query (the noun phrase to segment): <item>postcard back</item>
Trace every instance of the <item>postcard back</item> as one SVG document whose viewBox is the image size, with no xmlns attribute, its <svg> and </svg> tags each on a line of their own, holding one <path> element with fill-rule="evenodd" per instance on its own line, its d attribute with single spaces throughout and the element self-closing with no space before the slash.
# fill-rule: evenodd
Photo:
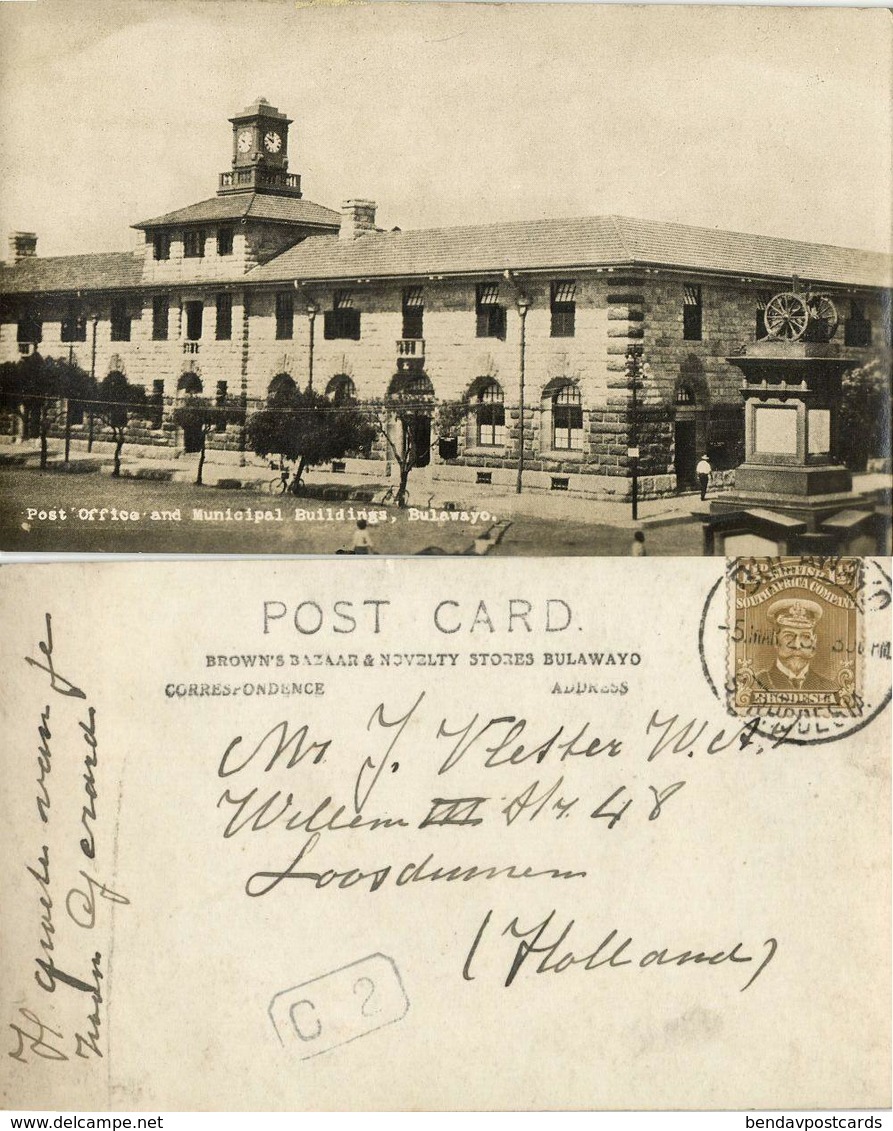
<svg viewBox="0 0 893 1131">
<path fill-rule="evenodd" d="M 8 566 L 2 570 L 4 744 L 2 1098 L 8 1108 L 204 1110 L 869 1107 L 890 1104 L 890 713 L 889 562 L 683 560 L 482 562 L 423 560 L 228 562 Z"/>
</svg>

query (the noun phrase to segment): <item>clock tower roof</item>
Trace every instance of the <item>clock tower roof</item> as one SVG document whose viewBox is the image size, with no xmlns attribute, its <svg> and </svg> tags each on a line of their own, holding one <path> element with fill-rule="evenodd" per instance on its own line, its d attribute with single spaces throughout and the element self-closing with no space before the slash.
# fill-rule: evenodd
<svg viewBox="0 0 893 1131">
<path fill-rule="evenodd" d="M 269 120 L 277 120 L 287 125 L 293 121 L 262 97 L 259 97 L 241 113 L 229 119 L 234 126 L 241 125 L 258 118 L 263 118 Z"/>
</svg>

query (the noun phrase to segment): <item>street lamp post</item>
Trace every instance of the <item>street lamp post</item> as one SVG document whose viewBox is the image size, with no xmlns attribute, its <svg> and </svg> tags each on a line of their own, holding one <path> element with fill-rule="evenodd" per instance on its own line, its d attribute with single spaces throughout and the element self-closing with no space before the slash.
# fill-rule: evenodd
<svg viewBox="0 0 893 1131">
<path fill-rule="evenodd" d="M 517 300 L 517 308 L 520 320 L 519 386 L 519 430 L 516 493 L 522 493 L 523 466 L 524 461 L 525 397 L 526 334 L 526 317 L 529 307 L 529 300 L 524 296 L 519 296 Z"/>
<path fill-rule="evenodd" d="M 632 518 L 635 522 L 638 518 L 638 480 L 639 462 L 638 409 L 637 394 L 639 381 L 642 371 L 642 362 L 643 346 L 638 343 L 629 343 L 626 352 L 626 368 L 632 393 L 630 409 L 629 432 L 629 444 L 627 452 L 631 474 L 631 494 Z"/>
<path fill-rule="evenodd" d="M 99 318 L 99 312 L 94 312 L 91 316 L 92 327 L 91 362 L 90 376 L 91 380 L 91 389 L 95 385 L 96 371 L 97 345 L 97 334 Z M 87 451 L 92 452 L 94 437 L 94 416 L 92 409 L 88 412 L 88 444 Z"/>
<path fill-rule="evenodd" d="M 311 301 L 307 305 L 306 310 L 309 321 L 309 345 L 308 368 L 308 390 L 312 391 L 313 385 L 314 349 L 315 325 L 315 318 L 319 311 L 319 307 L 316 303 Z"/>
</svg>

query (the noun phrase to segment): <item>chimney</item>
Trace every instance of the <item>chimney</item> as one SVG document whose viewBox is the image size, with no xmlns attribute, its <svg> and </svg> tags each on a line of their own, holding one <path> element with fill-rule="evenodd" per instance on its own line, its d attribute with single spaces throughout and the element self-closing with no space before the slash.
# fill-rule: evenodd
<svg viewBox="0 0 893 1131">
<path fill-rule="evenodd" d="M 12 262 L 17 263 L 23 259 L 36 256 L 37 234 L 29 232 L 16 231 L 9 234 L 9 251 Z"/>
<path fill-rule="evenodd" d="M 341 212 L 342 216 L 339 234 L 340 239 L 353 240 L 359 236 L 376 230 L 375 222 L 376 202 L 358 199 L 352 199 L 343 202 Z"/>
</svg>

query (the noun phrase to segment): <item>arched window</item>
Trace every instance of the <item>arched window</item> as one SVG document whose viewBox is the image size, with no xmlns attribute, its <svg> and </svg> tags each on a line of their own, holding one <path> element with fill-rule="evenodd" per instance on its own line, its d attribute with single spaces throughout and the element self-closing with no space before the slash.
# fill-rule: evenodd
<svg viewBox="0 0 893 1131">
<path fill-rule="evenodd" d="M 267 397 L 268 401 L 274 401 L 280 399 L 288 399 L 296 392 L 296 384 L 290 374 L 284 372 L 276 375 L 270 382 L 267 389 Z"/>
<path fill-rule="evenodd" d="M 481 387 L 477 395 L 477 444 L 481 446 L 503 446 L 505 442 L 505 418 L 504 395 L 501 386 L 495 381 L 490 381 Z"/>
<path fill-rule="evenodd" d="M 582 448 L 582 433 L 583 425 L 582 400 L 580 391 L 575 385 L 567 384 L 556 391 L 551 397 L 552 421 L 552 447 L 558 450 L 575 450 Z"/>
<path fill-rule="evenodd" d="M 356 400 L 356 388 L 352 379 L 345 374 L 338 374 L 329 381 L 325 390 L 325 395 L 337 405 L 344 404 Z"/>
<path fill-rule="evenodd" d="M 193 372 L 188 372 L 181 375 L 178 380 L 177 387 L 178 391 L 190 394 L 200 394 L 203 390 L 203 384 L 199 376 Z"/>
<path fill-rule="evenodd" d="M 423 372 L 404 371 L 395 375 L 390 384 L 388 391 L 388 396 L 426 399 L 434 397 L 434 388 L 428 376 Z"/>
<path fill-rule="evenodd" d="M 677 389 L 676 396 L 676 405 L 691 405 L 695 403 L 695 395 L 691 387 L 685 384 L 680 384 Z"/>
</svg>

